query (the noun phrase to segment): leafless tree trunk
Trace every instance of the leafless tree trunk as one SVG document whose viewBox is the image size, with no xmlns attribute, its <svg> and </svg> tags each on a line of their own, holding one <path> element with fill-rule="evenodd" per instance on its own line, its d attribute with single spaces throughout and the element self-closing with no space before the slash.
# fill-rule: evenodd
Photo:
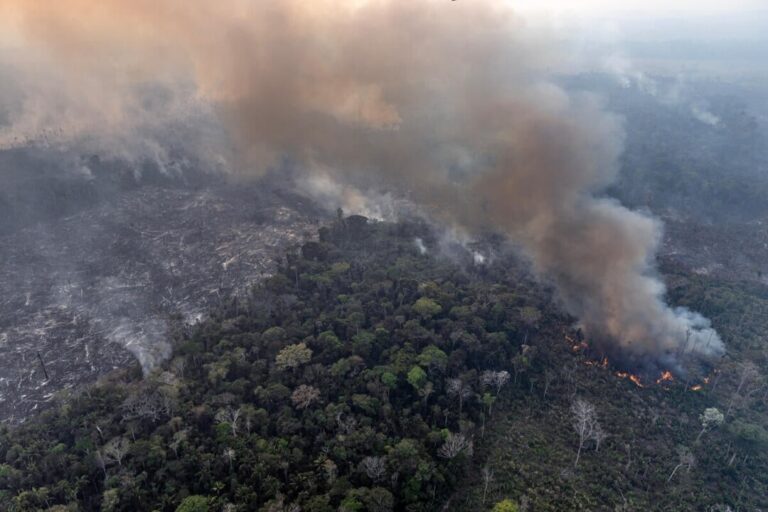
<svg viewBox="0 0 768 512">
<path fill-rule="evenodd" d="M 367 475 L 373 482 L 377 483 L 383 480 L 386 476 L 386 457 L 365 457 L 361 463 L 361 466 Z"/>
<path fill-rule="evenodd" d="M 458 433 L 457 434 L 449 433 L 444 443 L 438 451 L 438 455 L 443 458 L 450 459 L 454 458 L 463 452 L 470 457 L 473 453 L 473 444 L 472 440 L 468 439 L 464 434 Z"/>
<path fill-rule="evenodd" d="M 760 373 L 756 365 L 750 361 L 748 361 L 739 365 L 739 382 L 736 391 L 732 396 L 727 410 L 725 414 L 726 419 L 730 414 L 734 404 L 741 395 L 741 392 L 744 386 L 760 377 Z"/>
<path fill-rule="evenodd" d="M 544 373 L 544 384 L 543 399 L 546 400 L 548 390 L 551 383 L 555 380 L 557 376 L 555 372 L 547 368 Z"/>
<path fill-rule="evenodd" d="M 484 483 L 483 490 L 482 504 L 485 505 L 488 489 L 490 485 L 494 478 L 492 470 L 487 466 L 485 466 L 482 471 L 483 483 Z"/>
<path fill-rule="evenodd" d="M 684 448 L 679 451 L 679 462 L 674 468 L 667 480 L 667 482 L 670 482 L 676 473 L 681 467 L 686 466 L 689 472 L 691 468 L 695 462 L 695 458 L 689 449 Z"/>
<path fill-rule="evenodd" d="M 237 437 L 238 427 L 238 422 L 242 413 L 242 409 L 239 406 L 237 409 L 230 407 L 220 410 L 216 415 L 216 421 L 221 424 L 226 422 L 230 427 L 233 437 Z"/>
<path fill-rule="evenodd" d="M 592 438 L 594 432 L 597 424 L 595 408 L 592 404 L 582 399 L 576 399 L 571 406 L 571 410 L 573 417 L 573 425 L 579 437 L 579 444 L 576 458 L 574 464 L 575 468 L 578 464 L 580 455 L 585 444 L 588 440 Z"/>
<path fill-rule="evenodd" d="M 116 437 L 109 441 L 103 448 L 103 459 L 106 461 L 110 461 L 117 462 L 119 466 L 122 466 L 122 460 L 128 452 L 130 445 L 127 439 L 123 437 Z"/>
</svg>

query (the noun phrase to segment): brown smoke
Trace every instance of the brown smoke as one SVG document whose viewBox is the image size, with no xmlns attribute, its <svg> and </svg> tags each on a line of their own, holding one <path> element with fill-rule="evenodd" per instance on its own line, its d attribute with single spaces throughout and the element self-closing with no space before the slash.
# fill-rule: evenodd
<svg viewBox="0 0 768 512">
<path fill-rule="evenodd" d="M 6 0 L 0 4 L 0 19 L 11 20 L 27 52 L 46 55 L 46 59 L 73 88 L 73 98 L 88 94 L 109 99 L 110 116 L 92 102 L 87 104 L 98 123 L 124 123 L 132 117 L 127 98 L 138 84 L 156 81 L 173 84 L 193 83 L 198 97 L 213 106 L 230 129 L 244 165 L 261 172 L 289 156 L 311 172 L 323 172 L 349 184 L 398 190 L 447 222 L 468 230 L 499 228 L 522 245 L 538 271 L 555 283 L 568 310 L 580 318 L 591 337 L 610 341 L 629 357 L 657 359 L 685 351 L 717 356 L 723 349 L 721 340 L 703 317 L 683 310 L 672 310 L 663 302 L 664 286 L 654 275 L 654 257 L 661 231 L 657 221 L 596 196 L 614 177 L 622 144 L 622 125 L 591 97 L 571 97 L 548 81 L 548 75 L 561 64 L 554 46 L 498 1 L 476 0 L 470 2 L 378 0 L 191 1 L 187 0 L 59 0 Z"/>
</svg>

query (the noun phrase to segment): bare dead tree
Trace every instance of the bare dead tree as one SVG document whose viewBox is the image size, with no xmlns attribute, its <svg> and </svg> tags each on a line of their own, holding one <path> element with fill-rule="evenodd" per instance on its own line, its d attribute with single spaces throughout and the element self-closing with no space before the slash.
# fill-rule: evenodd
<svg viewBox="0 0 768 512">
<path fill-rule="evenodd" d="M 122 405 L 123 413 L 123 419 L 127 421 L 134 419 L 147 419 L 156 422 L 172 413 L 174 404 L 172 397 L 160 390 L 141 389 L 131 393 Z"/>
<path fill-rule="evenodd" d="M 599 451 L 601 443 L 609 436 L 602 428 L 600 424 L 596 422 L 595 428 L 592 434 L 592 438 L 595 442 L 595 451 Z"/>
<path fill-rule="evenodd" d="M 174 433 L 172 440 L 169 444 L 169 447 L 173 450 L 176 457 L 178 457 L 178 452 L 182 444 L 183 444 L 188 440 L 189 430 L 185 429 Z"/>
<path fill-rule="evenodd" d="M 122 437 L 115 437 L 108 442 L 102 449 L 102 456 L 105 463 L 117 463 L 121 468 L 122 464 L 122 461 L 129 450 L 130 444 L 126 438 Z"/>
<path fill-rule="evenodd" d="M 468 456 L 472 456 L 473 452 L 473 441 L 467 438 L 464 434 L 460 433 L 455 434 L 449 433 L 444 443 L 438 451 L 438 455 L 443 458 L 452 459 L 464 452 Z"/>
<path fill-rule="evenodd" d="M 543 399 L 547 400 L 546 399 L 547 393 L 550 386 L 557 378 L 557 373 L 549 368 L 544 371 L 544 384 Z"/>
<path fill-rule="evenodd" d="M 418 394 L 422 399 L 425 407 L 427 405 L 429 397 L 433 394 L 434 390 L 434 386 L 431 382 L 427 381 L 425 385 L 418 389 Z"/>
<path fill-rule="evenodd" d="M 242 413 L 242 409 L 240 408 L 227 407 L 218 411 L 215 417 L 218 424 L 228 424 L 231 430 L 233 437 L 237 437 L 238 427 L 238 423 Z"/>
<path fill-rule="evenodd" d="M 494 475 L 492 470 L 488 466 L 484 466 L 482 470 L 483 486 L 483 491 L 482 504 L 485 505 L 488 490 L 490 485 L 494 479 Z"/>
<path fill-rule="evenodd" d="M 568 363 L 564 364 L 561 370 L 561 374 L 565 383 L 572 384 L 573 388 L 571 392 L 571 399 L 574 398 L 578 388 L 576 377 L 576 373 L 578 369 L 577 361 L 573 360 Z"/>
<path fill-rule="evenodd" d="M 235 450 L 231 448 L 228 448 L 224 450 L 223 454 L 224 458 L 228 461 L 230 469 L 230 474 L 233 470 L 233 464 L 236 454 Z"/>
<path fill-rule="evenodd" d="M 756 365 L 749 360 L 738 365 L 739 377 L 737 388 L 732 396 L 725 414 L 725 418 L 729 416 L 736 400 L 739 398 L 744 387 L 760 378 L 760 372 Z"/>
<path fill-rule="evenodd" d="M 107 480 L 108 476 L 106 467 L 107 463 L 101 451 L 97 449 L 93 454 L 93 459 L 97 467 L 103 472 L 105 485 Z"/>
<path fill-rule="evenodd" d="M 40 363 L 45 376 L 46 381 L 50 380 L 50 378 L 46 368 L 45 364 L 41 355 L 39 351 L 37 353 L 37 357 Z"/>
<path fill-rule="evenodd" d="M 723 424 L 725 417 L 717 408 L 708 408 L 700 415 L 700 419 L 702 426 L 702 428 L 695 441 L 698 442 L 704 433 Z"/>
<path fill-rule="evenodd" d="M 679 461 L 670 474 L 666 482 L 670 482 L 678 470 L 682 467 L 686 467 L 689 472 L 692 467 L 696 461 L 695 457 L 689 449 L 682 446 L 678 451 Z"/>
<path fill-rule="evenodd" d="M 480 381 L 482 386 L 494 389 L 497 397 L 505 385 L 509 382 L 510 376 L 509 372 L 504 370 L 498 371 L 487 370 L 481 373 Z"/>
<path fill-rule="evenodd" d="M 584 446 L 588 440 L 592 439 L 597 425 L 596 411 L 593 405 L 585 400 L 581 399 L 577 399 L 572 403 L 571 410 L 573 418 L 573 426 L 579 437 L 579 444 L 576 458 L 574 464 L 575 468 L 578 464 L 581 452 Z"/>
<path fill-rule="evenodd" d="M 360 467 L 372 481 L 377 483 L 384 480 L 386 476 L 386 457 L 370 456 L 364 458 L 361 462 Z"/>
<path fill-rule="evenodd" d="M 460 378 L 452 378 L 447 380 L 446 389 L 448 395 L 458 400 L 459 406 L 459 415 L 461 417 L 464 401 L 473 395 L 473 391 L 470 385 L 466 383 Z"/>
</svg>

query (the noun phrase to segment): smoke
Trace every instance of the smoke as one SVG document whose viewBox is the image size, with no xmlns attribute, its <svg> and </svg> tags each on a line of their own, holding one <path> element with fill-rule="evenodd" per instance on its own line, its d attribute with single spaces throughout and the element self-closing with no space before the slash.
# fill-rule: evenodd
<svg viewBox="0 0 768 512">
<path fill-rule="evenodd" d="M 715 127 L 722 121 L 719 117 L 710 111 L 704 101 L 695 98 L 684 76 L 680 74 L 676 75 L 673 79 L 662 82 L 637 69 L 625 58 L 616 54 L 612 54 L 603 62 L 603 69 L 614 77 L 621 86 L 626 89 L 634 88 L 642 93 L 652 97 L 662 105 L 669 107 L 676 107 L 688 110 L 692 118 L 704 124 Z"/>
<path fill-rule="evenodd" d="M 654 258 L 662 230 L 657 221 L 598 195 L 614 178 L 623 142 L 621 120 L 604 111 L 599 101 L 591 96 L 570 96 L 550 82 L 549 76 L 566 64 L 550 33 L 530 27 L 501 1 L 477 0 L 472 2 L 375 0 L 312 0 L 189 2 L 178 0 L 68 0 L 54 3 L 37 0 L 6 1 L 0 19 L 9 20 L 21 51 L 47 60 L 51 72 L 70 85 L 54 117 L 77 104 L 78 133 L 132 133 L 146 121 L 136 122 L 135 88 L 156 83 L 176 92 L 182 84 L 193 84 L 193 98 L 213 108 L 226 127 L 243 173 L 263 173 L 289 159 L 309 173 L 308 183 L 333 195 L 329 183 L 344 183 L 343 197 L 354 199 L 354 190 L 393 190 L 447 225 L 468 232 L 501 230 L 521 245 L 538 273 L 553 281 L 567 310 L 580 319 L 589 335 L 633 360 L 656 359 L 684 351 L 716 356 L 724 351 L 720 338 L 699 315 L 669 308 L 664 302 L 665 288 L 654 272 Z M 27 119 L 30 107 L 26 105 L 16 119 Z M 152 113 L 152 109 L 139 109 L 139 120 Z"/>
</svg>

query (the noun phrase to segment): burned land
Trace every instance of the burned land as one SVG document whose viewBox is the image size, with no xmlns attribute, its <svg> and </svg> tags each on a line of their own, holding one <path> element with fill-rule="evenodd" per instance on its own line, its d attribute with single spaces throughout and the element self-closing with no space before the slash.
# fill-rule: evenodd
<svg viewBox="0 0 768 512">
<path fill-rule="evenodd" d="M 0 377 L 0 418 L 5 421 L 18 422 L 61 392 L 93 381 L 109 371 L 138 364 L 147 370 L 171 355 L 168 338 L 173 327 L 193 324 L 205 317 L 208 308 L 231 296 L 239 294 L 274 270 L 275 260 L 285 248 L 312 235 L 318 212 L 309 201 L 284 190 L 250 184 L 188 187 L 149 185 L 111 195 L 109 199 L 60 218 L 34 223 L 0 237 Z"/>
</svg>

